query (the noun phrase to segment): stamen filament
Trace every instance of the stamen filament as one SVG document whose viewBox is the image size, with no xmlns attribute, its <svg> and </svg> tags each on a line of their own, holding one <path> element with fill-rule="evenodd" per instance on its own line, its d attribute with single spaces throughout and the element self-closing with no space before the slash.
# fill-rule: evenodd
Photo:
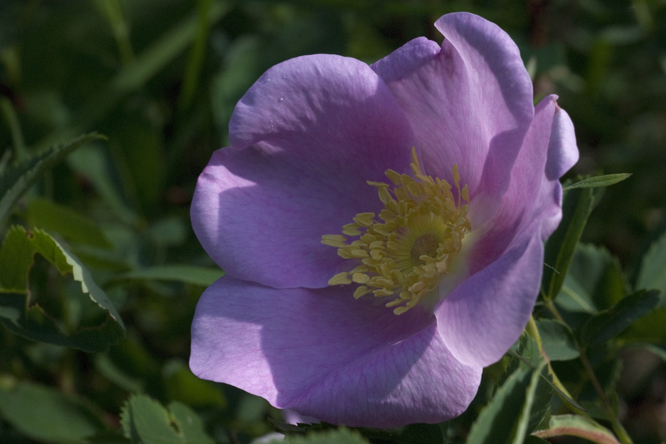
<svg viewBox="0 0 666 444">
<path fill-rule="evenodd" d="M 425 175 L 420 167 L 415 148 L 411 153 L 413 177 L 390 170 L 385 171 L 385 176 L 395 185 L 379 182 L 366 182 L 378 189 L 379 198 L 385 207 L 378 215 L 370 212 L 356 214 L 352 223 L 342 226 L 342 235 L 322 235 L 322 243 L 338 248 L 338 255 L 343 258 L 358 261 L 359 265 L 349 272 L 338 273 L 329 280 L 329 285 L 362 284 L 355 289 L 353 296 L 357 299 L 371 292 L 376 297 L 397 295 L 385 305 L 393 308 L 396 315 L 404 313 L 417 305 L 431 292 L 437 288 L 441 276 L 447 272 L 450 261 L 462 248 L 462 240 L 471 227 L 467 217 L 468 208 L 469 194 L 467 185 L 460 187 L 461 178 L 456 164 L 452 169 L 452 175 L 457 194 L 457 200 L 453 194 L 451 185 L 445 180 Z M 359 238 L 349 242 L 346 236 Z"/>
</svg>

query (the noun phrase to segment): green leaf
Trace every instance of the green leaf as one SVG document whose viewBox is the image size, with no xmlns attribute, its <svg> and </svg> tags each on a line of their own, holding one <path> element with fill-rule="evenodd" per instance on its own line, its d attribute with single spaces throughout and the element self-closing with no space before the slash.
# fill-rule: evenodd
<svg viewBox="0 0 666 444">
<path fill-rule="evenodd" d="M 555 392 L 555 387 L 552 381 L 552 377 L 548 372 L 548 367 L 544 366 L 541 370 L 533 373 L 533 381 L 536 377 L 537 382 L 532 381 L 530 386 L 533 391 L 533 399 L 530 406 L 529 417 L 526 417 L 527 423 L 526 431 L 528 434 L 535 430 L 549 411 L 552 399 Z"/>
<path fill-rule="evenodd" d="M 163 189 L 165 174 L 165 156 L 162 136 L 152 128 L 151 124 L 140 108 L 131 112 L 127 111 L 114 119 L 114 125 L 104 129 L 110 138 L 108 146 L 116 166 L 115 170 L 125 195 L 133 207 L 147 212 L 160 202 L 158 198 Z"/>
<path fill-rule="evenodd" d="M 587 178 L 567 186 L 563 187 L 563 191 L 567 191 L 572 189 L 581 188 L 591 188 L 604 187 L 612 185 L 622 181 L 630 177 L 633 173 L 621 173 L 617 174 L 613 174 L 598 176 Z"/>
<path fill-rule="evenodd" d="M 529 334 L 523 333 L 518 340 L 511 348 L 522 357 L 522 361 L 533 368 L 539 365 L 542 359 L 537 343 Z M 517 366 L 513 366 L 511 372 L 519 367 Z"/>
<path fill-rule="evenodd" d="M 32 439 L 41 441 L 57 443 L 84 443 L 89 438 L 105 427 L 96 413 L 92 411 L 82 399 L 39 385 L 25 382 L 17 384 L 13 387 L 0 389 L 0 416 L 10 423 L 18 430 Z"/>
<path fill-rule="evenodd" d="M 483 409 L 474 423 L 466 440 L 466 444 L 499 444 L 508 442 L 511 438 L 516 422 L 523 410 L 528 389 L 531 385 L 533 369 L 523 366 L 512 373 L 496 393 L 487 406 Z"/>
<path fill-rule="evenodd" d="M 593 208 L 594 202 L 594 191 L 590 188 L 571 190 L 564 195 L 563 212 L 563 218 L 558 228 L 549 239 L 546 245 L 544 276 L 542 283 L 546 298 L 553 299 L 559 293 L 567 273 L 588 218 Z"/>
<path fill-rule="evenodd" d="M 549 442 L 543 439 L 533 435 L 528 435 L 530 436 L 527 436 L 524 442 L 524 444 L 550 444 Z"/>
<path fill-rule="evenodd" d="M 556 299 L 556 303 L 569 311 L 594 314 L 615 304 L 626 295 L 624 278 L 618 260 L 611 255 L 605 248 L 582 244 L 578 244 L 567 275 L 565 279 L 561 290 Z"/>
<path fill-rule="evenodd" d="M 184 51 L 188 45 L 192 43 L 198 35 L 200 25 L 198 13 L 187 18 L 163 35 L 141 54 L 137 57 L 136 61 L 119 72 L 113 83 L 113 87 L 119 92 L 126 92 L 140 87 L 159 72 L 171 61 Z M 212 24 L 221 19 L 230 8 L 228 3 L 219 1 L 212 4 L 207 15 L 208 23 Z"/>
<path fill-rule="evenodd" d="M 536 321 L 537 326 L 544 350 L 546 354 L 551 361 L 568 360 L 578 358 L 579 352 L 575 344 L 573 333 L 568 326 L 558 321 L 546 319 L 541 319 Z"/>
<path fill-rule="evenodd" d="M 541 380 L 541 376 L 547 368 L 545 361 L 542 361 L 539 367 L 532 373 L 530 382 L 527 391 L 523 408 L 516 426 L 512 442 L 514 444 L 522 444 L 526 435 L 532 432 L 542 420 L 549 409 L 553 392 L 551 388 Z"/>
<path fill-rule="evenodd" d="M 652 290 L 648 291 L 642 290 L 627 296 L 612 307 L 594 316 L 584 325 L 580 335 L 581 345 L 595 345 L 606 341 L 619 334 L 637 320 L 649 313 L 656 307 L 662 303 L 662 299 L 658 290 Z"/>
<path fill-rule="evenodd" d="M 61 235 L 70 242 L 108 249 L 113 247 L 97 224 L 85 217 L 80 215 L 65 206 L 57 204 L 47 199 L 39 198 L 33 198 L 28 204 L 28 219 L 31 225 L 39 227 L 43 229 L 55 232 Z"/>
<path fill-rule="evenodd" d="M 0 314 L 0 319 L 10 330 L 27 338 L 72 347 L 91 352 L 105 350 L 124 336 L 124 324 L 108 296 L 97 286 L 89 272 L 76 257 L 66 250 L 54 239 L 43 231 L 37 230 L 27 233 L 23 227 L 13 225 L 8 232 L 0 250 L 0 307 L 4 307 Z M 83 293 L 88 295 L 90 299 L 102 308 L 106 314 L 106 319 L 95 327 L 83 328 L 71 334 L 64 334 L 56 320 L 52 318 L 38 305 L 27 305 L 28 277 L 33 264 L 33 256 L 38 253 L 55 266 L 61 274 L 72 274 L 75 281 L 79 282 Z"/>
<path fill-rule="evenodd" d="M 146 229 L 145 234 L 150 241 L 156 245 L 161 246 L 174 246 L 181 245 L 188 239 L 188 233 L 190 229 L 189 224 L 189 219 L 186 223 L 182 218 L 175 216 L 168 216 L 153 223 Z"/>
<path fill-rule="evenodd" d="M 134 377 L 126 373 L 126 369 L 120 367 L 114 363 L 107 353 L 98 353 L 94 358 L 95 368 L 99 374 L 109 381 L 115 384 L 127 392 L 145 392 L 144 381 L 138 377 Z"/>
<path fill-rule="evenodd" d="M 212 269 L 186 265 L 164 265 L 136 270 L 119 275 L 113 279 L 114 281 L 123 280 L 157 280 L 176 281 L 203 286 L 208 286 L 224 275 L 224 271 L 217 269 Z"/>
<path fill-rule="evenodd" d="M 186 405 L 177 401 L 169 403 L 168 408 L 177 427 L 180 435 L 182 435 L 182 442 L 196 444 L 213 444 L 214 442 L 205 431 L 203 422 L 199 416 L 192 409 Z"/>
<path fill-rule="evenodd" d="M 182 402 L 193 407 L 202 407 L 206 406 L 225 407 L 226 403 L 225 399 L 219 387 L 213 382 L 201 379 L 194 375 L 191 371 L 188 366 L 177 361 L 171 361 L 165 365 L 164 372 L 164 377 L 168 398 Z"/>
<path fill-rule="evenodd" d="M 318 433 L 311 433 L 305 436 L 297 436 L 291 435 L 287 436 L 283 442 L 291 444 L 363 444 L 368 444 L 370 443 L 357 432 L 342 427 L 337 429 Z"/>
<path fill-rule="evenodd" d="M 33 263 L 34 248 L 25 231 L 22 227 L 14 226 L 7 231 L 5 238 L 0 249 L 0 292 L 27 294 L 28 284 L 28 274 Z"/>
<path fill-rule="evenodd" d="M 139 218 L 135 212 L 129 207 L 117 185 L 114 175 L 109 166 L 110 164 L 107 151 L 96 145 L 91 144 L 73 153 L 67 160 L 68 164 L 72 170 L 84 177 L 92 183 L 95 189 L 104 200 L 107 206 L 112 209 L 115 215 L 127 225 L 134 226 L 138 224 Z"/>
<path fill-rule="evenodd" d="M 500 382 L 506 381 L 507 377 L 521 367 L 521 363 L 530 368 L 535 369 L 539 365 L 542 359 L 536 342 L 527 334 L 523 334 L 507 353 L 512 357 L 507 366 L 506 372 Z M 586 410 L 573 399 L 559 389 L 553 382 L 549 375 L 540 374 L 542 381 L 549 385 L 558 396 L 561 399 L 572 407 L 580 411 Z"/>
<path fill-rule="evenodd" d="M 21 299 L 21 295 L 0 293 L 0 306 L 4 306 L 0 316 L 0 322 L 14 333 L 28 339 L 62 346 L 75 348 L 90 353 L 105 351 L 125 337 L 125 331 L 109 316 L 101 323 L 93 327 L 84 327 L 70 334 L 64 333 L 57 320 L 50 316 L 38 305 L 25 308 L 25 301 Z"/>
<path fill-rule="evenodd" d="M 500 381 L 502 385 L 511 373 L 515 372 L 524 363 L 532 368 L 536 368 L 540 364 L 541 360 L 540 352 L 537 343 L 532 337 L 525 333 L 523 333 L 517 341 L 516 341 L 508 352 L 512 357 L 508 364 L 505 372 Z"/>
<path fill-rule="evenodd" d="M 636 290 L 648 290 L 652 289 L 661 290 L 661 299 L 666 299 L 666 234 L 662 234 L 650 247 L 642 260 L 635 286 Z M 648 342 L 656 342 L 661 343 L 666 334 L 666 307 L 660 305 L 657 309 L 634 324 L 623 333 L 623 338 L 631 341 Z"/>
<path fill-rule="evenodd" d="M 51 168 L 58 163 L 71 152 L 82 145 L 96 139 L 105 139 L 105 136 L 95 133 L 90 133 L 78 137 L 62 144 L 53 146 L 43 152 L 33 156 L 19 164 L 7 168 L 0 177 L 0 228 L 4 226 L 9 218 L 13 207 L 16 202 L 28 189 L 46 170 Z"/>
<path fill-rule="evenodd" d="M 214 444 L 213 440 L 205 433 L 202 421 L 197 414 L 184 404 L 177 402 L 170 403 L 167 410 L 158 402 L 145 395 L 132 395 L 122 408 L 121 415 L 121 422 L 124 434 L 134 444 L 151 444 L 155 443 L 168 444 Z"/>
<path fill-rule="evenodd" d="M 560 436 L 576 436 L 600 444 L 620 444 L 612 433 L 607 429 L 593 421 L 577 415 L 561 415 L 551 417 L 549 424 L 549 429 L 536 432 L 533 434 L 543 439 Z"/>
<path fill-rule="evenodd" d="M 187 66 L 184 77 L 182 90 L 178 100 L 179 108 L 185 108 L 189 105 L 198 85 L 198 80 L 201 70 L 206 52 L 206 48 L 210 31 L 211 22 L 208 18 L 211 11 L 212 0 L 197 0 L 197 9 L 199 20 L 198 32 L 189 54 Z"/>
<path fill-rule="evenodd" d="M 666 294 L 666 234 L 663 234 L 657 241 L 653 243 L 642 261 L 636 285 L 636 289 L 657 289 Z"/>
</svg>

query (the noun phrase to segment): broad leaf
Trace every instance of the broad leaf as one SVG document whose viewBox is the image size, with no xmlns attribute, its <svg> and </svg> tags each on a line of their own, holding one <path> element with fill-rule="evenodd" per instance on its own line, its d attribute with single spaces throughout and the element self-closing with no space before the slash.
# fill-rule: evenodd
<svg viewBox="0 0 666 444">
<path fill-rule="evenodd" d="M 511 374 L 523 364 L 530 368 L 535 369 L 541 362 L 541 358 L 537 344 L 529 335 L 523 334 L 507 353 L 512 358 L 507 366 L 506 372 L 502 379 L 503 382 Z M 553 382 L 551 376 L 540 373 L 541 380 L 547 384 L 557 396 L 572 407 L 580 411 L 585 411 L 585 409 L 569 396 L 557 387 Z"/>
<path fill-rule="evenodd" d="M 10 423 L 17 429 L 27 436 L 35 440 L 57 443 L 82 443 L 104 428 L 104 424 L 94 411 L 90 409 L 87 403 L 77 397 L 43 386 L 25 382 L 8 389 L 0 389 L 0 416 Z"/>
<path fill-rule="evenodd" d="M 666 300 L 666 233 L 664 233 L 652 244 L 643 257 L 640 268 L 637 274 L 635 288 L 638 290 L 661 290 L 661 299 Z M 665 336 L 666 338 L 666 308 L 662 302 L 654 311 L 633 324 L 621 335 L 623 339 L 633 342 L 649 342 L 662 343 Z"/>
<path fill-rule="evenodd" d="M 666 234 L 663 234 L 650 248 L 643 259 L 637 281 L 636 289 L 657 289 L 666 294 Z"/>
<path fill-rule="evenodd" d="M 522 444 L 526 435 L 532 432 L 542 420 L 549 409 L 553 392 L 549 385 L 548 385 L 541 380 L 541 375 L 546 371 L 547 367 L 544 360 L 541 364 L 532 374 L 530 383 L 527 389 L 525 401 L 514 434 L 512 444 Z"/>
<path fill-rule="evenodd" d="M 633 173 L 621 173 L 617 174 L 613 174 L 598 176 L 587 178 L 572 184 L 563 187 L 563 190 L 566 191 L 573 189 L 580 188 L 591 188 L 604 187 L 612 185 L 620 182 L 630 177 Z"/>
<path fill-rule="evenodd" d="M 653 290 L 647 291 L 643 290 L 627 296 L 618 302 L 617 304 L 593 317 L 585 324 L 581 332 L 580 338 L 582 345 L 592 345 L 604 342 L 619 334 L 637 320 L 649 313 L 653 309 L 662 303 L 662 299 L 658 290 Z"/>
<path fill-rule="evenodd" d="M 511 358 L 501 379 L 499 384 L 503 384 L 506 379 L 514 372 L 524 364 L 525 364 L 532 368 L 536 368 L 540 364 L 541 360 L 540 352 L 537 343 L 532 337 L 525 333 L 523 333 L 517 341 L 512 346 L 508 353 L 511 357 Z"/>
<path fill-rule="evenodd" d="M 524 442 L 524 444 L 550 444 L 549 442 L 545 440 L 534 435 L 531 435 L 527 436 Z"/>
<path fill-rule="evenodd" d="M 543 347 L 546 354 L 551 361 L 566 360 L 574 359 L 579 356 L 579 352 L 575 344 L 573 333 L 568 326 L 556 320 L 542 319 L 536 321 L 537 326 L 542 342 Z"/>
<path fill-rule="evenodd" d="M 212 444 L 215 442 L 206 434 L 202 421 L 197 414 L 185 405 L 179 402 L 170 403 L 167 410 L 158 402 L 145 395 L 133 395 L 124 405 L 121 412 L 121 422 L 124 434 L 128 438 L 130 438 L 133 444 L 150 444 L 154 443 L 171 444 Z"/>
<path fill-rule="evenodd" d="M 4 226 L 11 214 L 11 210 L 16 202 L 41 175 L 45 171 L 55 165 L 71 152 L 82 145 L 96 139 L 104 139 L 104 136 L 94 133 L 90 133 L 76 138 L 62 144 L 53 146 L 45 151 L 30 158 L 16 165 L 7 168 L 0 177 L 0 228 Z"/>
<path fill-rule="evenodd" d="M 594 314 L 615 304 L 626 295 L 625 290 L 626 286 L 618 260 L 611 255 L 605 248 L 600 248 L 592 245 L 578 244 L 563 285 L 556 299 L 556 303 L 569 311 Z"/>
<path fill-rule="evenodd" d="M 24 299 L 18 294 L 12 294 L 0 293 L 0 322 L 12 332 L 28 339 L 62 346 L 75 348 L 90 353 L 104 351 L 125 337 L 125 331 L 109 316 L 97 326 L 81 328 L 70 334 L 64 333 L 57 320 L 50 316 L 37 304 L 26 308 Z"/>
<path fill-rule="evenodd" d="M 124 324 L 108 296 L 97 286 L 89 272 L 77 258 L 65 249 L 54 239 L 44 231 L 38 230 L 27 232 L 21 226 L 14 226 L 8 231 L 0 252 L 0 319 L 10 330 L 29 339 L 78 348 L 85 351 L 103 351 L 124 336 Z M 62 275 L 72 274 L 75 281 L 79 282 L 82 291 L 106 313 L 106 319 L 94 327 L 82 328 L 70 334 L 63 332 L 58 321 L 49 316 L 39 305 L 28 305 L 26 300 L 28 291 L 28 277 L 33 264 L 33 257 L 38 253 L 54 265 Z"/>
<path fill-rule="evenodd" d="M 549 429 L 541 431 L 535 432 L 534 435 L 541 438 L 549 438 L 559 436 L 576 436 L 600 444 L 620 444 L 615 437 L 610 431 L 597 423 L 593 421 L 577 415 L 560 415 L 551 417 L 549 424 Z"/>
<path fill-rule="evenodd" d="M 549 409 L 551 400 L 556 389 L 552 381 L 552 376 L 548 374 L 547 368 L 538 348 L 536 341 L 527 334 L 523 334 L 516 345 L 512 348 L 511 361 L 507 367 L 507 371 L 515 371 L 515 369 L 526 366 L 534 370 L 532 378 L 527 394 L 526 402 L 518 424 L 517 435 L 529 433 L 535 429 Z"/>
<path fill-rule="evenodd" d="M 35 198 L 28 203 L 28 219 L 31 225 L 53 232 L 60 234 L 66 239 L 71 242 L 102 248 L 111 248 L 112 246 L 102 231 L 96 223 L 64 206 L 55 203 L 47 199 Z"/>
<path fill-rule="evenodd" d="M 169 399 L 179 401 L 193 407 L 199 407 L 210 406 L 223 407 L 227 405 L 221 389 L 214 382 L 198 378 L 191 371 L 188 366 L 177 361 L 171 361 L 166 364 L 163 371 L 166 390 Z"/>
<path fill-rule="evenodd" d="M 525 366 L 521 366 L 509 376 L 487 405 L 481 412 L 473 425 L 467 438 L 466 444 L 499 444 L 509 442 L 516 423 L 522 412 L 532 379 L 533 370 Z"/>
</svg>

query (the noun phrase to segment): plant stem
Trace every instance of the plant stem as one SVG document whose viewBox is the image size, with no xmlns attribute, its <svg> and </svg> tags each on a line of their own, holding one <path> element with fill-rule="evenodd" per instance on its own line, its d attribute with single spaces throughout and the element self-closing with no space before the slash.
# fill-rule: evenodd
<svg viewBox="0 0 666 444">
<path fill-rule="evenodd" d="M 586 354 L 586 348 L 580 345 L 578 341 L 574 337 L 574 342 L 575 346 L 579 352 L 581 361 L 590 381 L 598 395 L 601 401 L 603 407 L 607 414 L 607 418 L 611 423 L 613 430 L 622 444 L 633 444 L 632 440 L 629 436 L 616 415 L 610 402 L 597 378 Z M 545 300 L 544 303 L 553 316 L 562 323 L 566 323 L 552 301 L 553 300 Z"/>
<path fill-rule="evenodd" d="M 526 330 L 527 332 L 536 342 L 540 352 L 547 364 L 548 368 L 548 372 L 553 378 L 553 383 L 560 391 L 573 400 L 573 397 L 562 383 L 557 376 L 545 351 L 543 348 L 542 342 L 536 323 L 533 317 L 534 316 L 530 316 Z"/>
<path fill-rule="evenodd" d="M 610 422 L 615 433 L 623 444 L 633 444 L 633 442 L 618 419 L 609 400 L 599 382 L 587 357 L 585 348 L 579 346 L 576 341 L 576 345 L 579 349 L 580 353 L 580 359 L 587 373 L 594 388 L 598 395 L 607 414 L 607 418 Z"/>
</svg>

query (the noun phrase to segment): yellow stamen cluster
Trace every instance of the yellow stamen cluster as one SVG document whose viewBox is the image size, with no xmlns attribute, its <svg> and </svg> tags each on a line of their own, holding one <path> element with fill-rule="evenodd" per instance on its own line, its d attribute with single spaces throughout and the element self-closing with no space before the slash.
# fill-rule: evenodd
<svg viewBox="0 0 666 444">
<path fill-rule="evenodd" d="M 377 297 L 396 295 L 395 299 L 387 303 L 386 307 L 393 307 L 396 315 L 402 314 L 418 304 L 427 294 L 436 289 L 441 275 L 446 273 L 451 258 L 461 250 L 463 236 L 471 229 L 467 218 L 468 204 L 462 205 L 462 200 L 469 202 L 467 185 L 461 190 L 457 164 L 453 166 L 453 177 L 458 199 L 453 196 L 451 185 L 447 181 L 425 175 L 420 168 L 415 149 L 412 149 L 412 167 L 414 178 L 388 169 L 385 174 L 395 184 L 395 188 L 385 183 L 368 181 L 368 184 L 378 188 L 379 197 L 385 206 L 377 216 L 373 213 L 359 213 L 353 218 L 353 222 L 342 227 L 342 235 L 322 235 L 322 243 L 338 248 L 338 255 L 345 259 L 354 260 L 360 264 L 350 271 L 337 274 L 328 281 L 329 285 L 360 284 L 353 294 L 356 299 L 371 292 Z M 348 243 L 347 236 L 359 238 Z"/>
</svg>

